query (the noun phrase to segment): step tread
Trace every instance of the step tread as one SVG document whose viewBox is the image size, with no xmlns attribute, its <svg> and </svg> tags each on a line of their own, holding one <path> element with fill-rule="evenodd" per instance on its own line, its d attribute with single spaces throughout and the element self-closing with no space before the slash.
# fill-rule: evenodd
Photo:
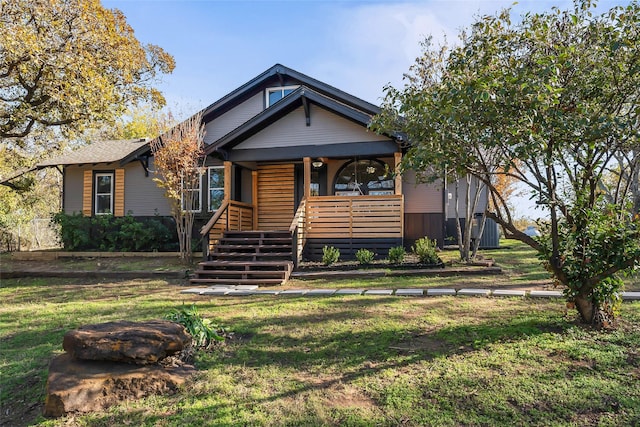
<svg viewBox="0 0 640 427">
<path fill-rule="evenodd" d="M 245 266 L 249 265 L 260 266 L 284 266 L 293 265 L 293 261 L 289 260 L 285 260 L 253 261 L 249 262 L 245 261 L 235 261 L 213 260 L 208 261 L 203 261 L 197 264 L 200 266 L 214 266 L 218 265 L 227 266 Z"/>
<path fill-rule="evenodd" d="M 197 276 L 200 275 L 210 275 L 233 276 L 263 276 L 276 275 L 281 276 L 287 272 L 286 270 L 197 270 L 194 272 Z"/>
<path fill-rule="evenodd" d="M 196 278 L 190 280 L 191 283 L 206 283 L 229 284 L 271 284 L 276 283 L 278 284 L 283 283 L 284 279 L 279 278 L 269 279 L 231 279 L 227 278 L 223 279 Z"/>
</svg>

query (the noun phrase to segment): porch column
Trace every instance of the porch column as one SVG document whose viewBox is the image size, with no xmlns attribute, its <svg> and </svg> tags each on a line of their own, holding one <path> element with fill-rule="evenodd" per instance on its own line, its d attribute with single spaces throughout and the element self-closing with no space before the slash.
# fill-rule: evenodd
<svg viewBox="0 0 640 427">
<path fill-rule="evenodd" d="M 305 200 L 308 200 L 310 196 L 311 172 L 311 158 L 309 157 L 305 157 L 303 158 L 304 170 L 304 196 Z"/>
<path fill-rule="evenodd" d="M 231 191 L 232 171 L 232 162 L 228 161 L 224 161 L 224 200 L 231 200 Z"/>
<path fill-rule="evenodd" d="M 401 195 L 402 193 L 402 177 L 399 173 L 400 169 L 400 163 L 402 159 L 402 153 L 400 152 L 395 152 L 394 155 L 395 165 L 394 171 L 396 172 L 395 181 L 395 195 Z"/>
<path fill-rule="evenodd" d="M 258 230 L 258 170 L 252 170 L 252 194 L 253 216 L 253 230 Z"/>
</svg>

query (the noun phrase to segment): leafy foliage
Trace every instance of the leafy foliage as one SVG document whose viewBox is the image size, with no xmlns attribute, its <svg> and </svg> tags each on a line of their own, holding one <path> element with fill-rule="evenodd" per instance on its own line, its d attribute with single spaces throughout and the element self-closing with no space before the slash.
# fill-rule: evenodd
<svg viewBox="0 0 640 427">
<path fill-rule="evenodd" d="M 375 257 L 375 256 L 374 252 L 364 248 L 362 248 L 357 251 L 355 255 L 356 259 L 360 265 L 367 265 L 372 263 Z"/>
<path fill-rule="evenodd" d="M 412 247 L 412 251 L 419 259 L 421 263 L 432 265 L 441 265 L 442 261 L 437 253 L 437 245 L 435 240 L 431 240 L 426 237 L 424 237 L 417 240 Z"/>
<path fill-rule="evenodd" d="M 225 332 L 224 328 L 211 322 L 211 320 L 202 317 L 198 312 L 194 303 L 189 309 L 184 307 L 177 309 L 173 309 L 165 317 L 166 319 L 180 324 L 184 326 L 192 337 L 194 347 L 208 347 L 217 342 L 221 342 L 225 340 Z"/>
<path fill-rule="evenodd" d="M 156 45 L 143 45 L 135 38 L 133 29 L 127 24 L 125 16 L 118 9 L 105 9 L 98 0 L 16 0 L 2 3 L 0 18 L 0 118 L 0 138 L 19 138 L 13 141 L 20 146 L 22 138 L 39 128 L 56 126 L 67 132 L 80 130 L 97 121 L 111 122 L 120 115 L 126 106 L 145 101 L 158 105 L 165 104 L 162 95 L 151 86 L 159 74 L 172 72 L 175 66 L 173 57 Z"/>
<path fill-rule="evenodd" d="M 404 247 L 400 246 L 396 246 L 398 247 L 393 247 L 389 249 L 388 256 L 389 263 L 394 264 L 401 264 L 404 260 L 406 255 L 406 251 Z"/>
<path fill-rule="evenodd" d="M 137 219 L 130 215 L 122 217 L 115 217 L 111 215 L 103 215 L 91 217 L 86 217 L 79 213 L 69 215 L 62 212 L 53 215 L 52 221 L 60 227 L 60 240 L 66 250 L 71 251 L 121 251 L 125 252 L 132 251 L 175 251 L 175 236 L 159 217 L 142 220 Z"/>
<path fill-rule="evenodd" d="M 340 251 L 338 248 L 331 246 L 323 246 L 323 253 L 322 260 L 323 264 L 328 266 L 333 264 L 339 261 L 340 255 Z"/>
<path fill-rule="evenodd" d="M 640 43 L 640 6 L 636 0 L 597 16 L 592 11 L 594 4 L 589 0 L 575 0 L 573 8 L 526 15 L 513 24 L 508 9 L 495 16 L 481 16 L 470 30 L 462 33 L 459 46 L 435 48 L 425 41 L 424 52 L 406 75 L 404 89 L 387 88 L 383 111 L 372 123 L 373 129 L 404 133 L 412 144 L 401 168 L 421 171 L 428 179 L 437 180 L 444 171 L 461 176 L 470 175 L 485 185 L 492 201 L 486 215 L 502 226 L 506 236 L 520 240 L 540 252 L 553 276 L 565 287 L 585 322 L 592 322 L 604 312 L 603 302 L 614 298 L 616 272 L 626 273 L 640 266 L 640 232 L 629 217 L 638 213 L 627 208 L 640 169 L 639 144 L 640 52 L 637 48 Z M 529 190 L 548 217 L 547 241 L 531 238 L 516 227 L 508 201 L 509 187 L 505 187 L 503 176 L 515 179 L 520 187 Z M 595 251 L 606 250 L 604 242 L 621 238 L 620 233 L 625 235 L 624 251 L 591 254 L 597 265 L 576 274 L 576 267 L 581 264 L 580 246 Z M 611 222 L 601 216 L 603 209 L 618 219 L 618 230 L 610 227 Z M 581 236 L 589 236 L 589 244 L 578 243 Z M 631 214 L 623 218 L 623 209 Z"/>
<path fill-rule="evenodd" d="M 188 262 L 192 257 L 192 232 L 194 220 L 194 213 L 199 202 L 198 197 L 198 190 L 202 184 L 202 179 L 204 160 L 204 127 L 201 111 L 168 131 L 160 138 L 153 139 L 151 144 L 157 176 L 153 179 L 159 186 L 165 190 L 165 194 L 170 204 L 171 214 L 175 220 L 180 250 L 181 258 Z"/>
</svg>

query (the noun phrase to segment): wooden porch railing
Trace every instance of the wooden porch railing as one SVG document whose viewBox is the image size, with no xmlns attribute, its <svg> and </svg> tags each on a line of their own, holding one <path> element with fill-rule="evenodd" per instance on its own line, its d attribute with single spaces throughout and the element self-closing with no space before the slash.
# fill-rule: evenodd
<svg viewBox="0 0 640 427">
<path fill-rule="evenodd" d="M 306 207 L 306 199 L 303 198 L 298 207 L 290 226 L 289 231 L 291 233 L 292 239 L 293 258 L 294 266 L 297 266 L 302 258 L 302 253 L 304 248 L 306 237 L 305 227 Z"/>
<path fill-rule="evenodd" d="M 353 239 L 366 238 L 402 238 L 403 232 L 403 195 L 386 195 L 384 196 L 311 196 L 307 202 L 306 216 L 305 239 L 340 239 L 349 238 Z"/>
<path fill-rule="evenodd" d="M 225 200 L 212 217 L 201 229 L 200 232 L 203 237 L 204 247 L 203 249 L 205 257 L 222 236 L 225 231 L 232 231 L 253 230 L 253 205 L 237 201 L 229 200 Z"/>
</svg>

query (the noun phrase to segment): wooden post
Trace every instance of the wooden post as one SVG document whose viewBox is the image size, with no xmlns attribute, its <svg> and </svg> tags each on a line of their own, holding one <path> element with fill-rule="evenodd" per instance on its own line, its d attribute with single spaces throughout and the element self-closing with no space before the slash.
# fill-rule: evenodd
<svg viewBox="0 0 640 427">
<path fill-rule="evenodd" d="M 252 194 L 253 216 L 253 222 L 252 226 L 253 230 L 257 230 L 258 228 L 258 170 L 252 170 Z"/>
<path fill-rule="evenodd" d="M 395 153 L 394 154 L 394 161 L 395 159 L 394 171 L 396 172 L 395 181 L 395 195 L 401 195 L 402 193 L 402 177 L 399 173 L 400 169 L 400 163 L 402 159 L 402 154 L 401 152 L 397 152 Z"/>
<path fill-rule="evenodd" d="M 232 162 L 228 161 L 224 161 L 224 200 L 228 201 L 232 199 L 231 197 L 232 169 Z"/>
<path fill-rule="evenodd" d="M 311 184 L 311 157 L 303 157 L 304 169 L 304 200 L 308 200 L 311 194 L 310 186 Z"/>
</svg>

